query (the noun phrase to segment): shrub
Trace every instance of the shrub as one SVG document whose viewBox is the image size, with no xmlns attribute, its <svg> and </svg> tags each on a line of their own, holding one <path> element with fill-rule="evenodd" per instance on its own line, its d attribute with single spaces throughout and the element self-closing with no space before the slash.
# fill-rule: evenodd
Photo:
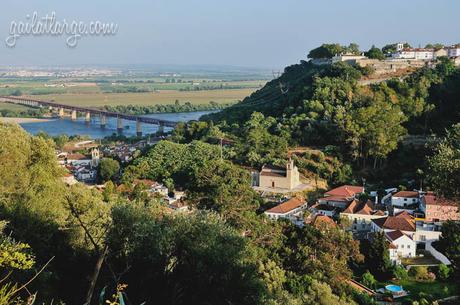
<svg viewBox="0 0 460 305">
<path fill-rule="evenodd" d="M 399 280 L 404 280 L 408 278 L 408 274 L 407 270 L 403 267 L 401 266 L 396 266 L 394 269 L 393 273 L 394 277 L 398 279 Z"/>
<path fill-rule="evenodd" d="M 362 281 L 363 285 L 364 285 L 370 288 L 374 289 L 377 282 L 374 276 L 368 271 L 366 271 L 362 276 Z"/>
<path fill-rule="evenodd" d="M 435 277 L 434 273 L 428 271 L 428 268 L 425 266 L 417 266 L 411 268 L 409 274 L 415 278 L 415 280 L 422 282 L 425 281 L 434 281 L 436 277 Z"/>
<path fill-rule="evenodd" d="M 437 274 L 438 278 L 444 281 L 445 279 L 446 281 L 449 277 L 450 272 L 451 270 L 447 265 L 443 264 L 442 263 L 439 267 Z"/>
</svg>

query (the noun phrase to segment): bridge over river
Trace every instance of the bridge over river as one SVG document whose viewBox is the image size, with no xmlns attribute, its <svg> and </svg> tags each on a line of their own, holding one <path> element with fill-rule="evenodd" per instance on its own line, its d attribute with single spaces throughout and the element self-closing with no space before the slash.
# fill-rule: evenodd
<svg viewBox="0 0 460 305">
<path fill-rule="evenodd" d="M 159 125 L 159 131 L 163 132 L 165 126 L 174 128 L 177 124 L 177 122 L 158 119 L 136 115 L 132 115 L 108 111 L 92 108 L 75 106 L 57 103 L 53 101 L 47 101 L 32 99 L 26 97 L 4 96 L 0 96 L 0 101 L 3 102 L 23 105 L 33 107 L 47 107 L 51 109 L 56 109 L 61 117 L 65 117 L 65 111 L 70 111 L 72 120 L 77 120 L 77 113 L 85 113 L 85 121 L 89 123 L 92 115 L 100 116 L 100 123 L 103 128 L 107 123 L 107 117 L 117 118 L 117 128 L 120 133 L 123 129 L 123 120 L 136 121 L 136 131 L 138 136 L 142 135 L 141 127 L 141 123 Z"/>
</svg>

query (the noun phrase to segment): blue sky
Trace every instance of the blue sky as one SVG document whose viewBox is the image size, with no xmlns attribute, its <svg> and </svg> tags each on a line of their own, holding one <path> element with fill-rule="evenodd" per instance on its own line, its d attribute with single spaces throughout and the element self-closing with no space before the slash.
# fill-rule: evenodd
<svg viewBox="0 0 460 305">
<path fill-rule="evenodd" d="M 269 0 L 135 0 L 125 1 L 93 0 L 65 1 L 59 0 L 39 1 L 2 0 L 0 15 L 0 65 L 139 64 L 201 64 L 275 68 L 283 67 L 305 58 L 309 50 L 325 42 L 338 42 L 344 44 L 355 41 L 365 50 L 373 44 L 380 46 L 390 42 L 407 41 L 415 46 L 424 45 L 428 42 L 440 42 L 448 44 L 460 42 L 458 15 L 460 11 L 460 0 L 391 0 L 381 1 L 349 0 L 345 1 Z M 8 34 L 11 21 L 24 21 L 26 14 L 32 14 L 35 10 L 42 16 L 55 10 L 57 20 L 65 20 L 116 22 L 119 26 L 119 32 L 113 37 L 83 37 L 76 48 L 71 49 L 66 46 L 65 37 L 21 37 L 14 48 L 9 48 L 3 43 Z"/>
</svg>

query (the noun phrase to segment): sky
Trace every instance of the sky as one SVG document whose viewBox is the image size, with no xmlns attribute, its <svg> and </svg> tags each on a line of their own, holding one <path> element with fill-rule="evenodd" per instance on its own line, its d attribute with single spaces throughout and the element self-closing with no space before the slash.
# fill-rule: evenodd
<svg viewBox="0 0 460 305">
<path fill-rule="evenodd" d="M 32 66 L 163 64 L 186 65 L 221 65 L 268 68 L 280 68 L 306 58 L 309 50 L 325 43 L 337 42 L 343 44 L 356 41 L 364 50 L 374 44 L 380 47 L 388 43 L 406 41 L 415 46 L 423 46 L 429 42 L 439 42 L 449 44 L 460 42 L 458 15 L 460 11 L 460 0 L 392 0 L 380 1 L 358 0 L 323 0 L 319 1 L 299 0 L 134 0 L 125 1 L 105 0 L 83 0 L 73 1 L 51 0 L 2 0 L 0 14 L 0 65 Z M 64 20 L 88 23 L 97 21 L 117 23 L 119 29 L 115 35 L 104 37 L 98 36 L 82 37 L 74 48 L 67 47 L 65 35 L 53 37 L 43 35 L 19 37 L 14 47 L 8 47 L 4 41 L 10 34 L 11 22 L 26 22 L 26 15 L 35 13 L 40 17 L 56 12 L 56 21 Z"/>
</svg>

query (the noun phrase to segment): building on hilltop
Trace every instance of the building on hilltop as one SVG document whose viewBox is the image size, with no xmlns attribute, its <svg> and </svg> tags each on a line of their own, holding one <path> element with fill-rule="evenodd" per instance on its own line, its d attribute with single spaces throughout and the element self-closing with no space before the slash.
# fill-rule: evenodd
<svg viewBox="0 0 460 305">
<path fill-rule="evenodd" d="M 291 158 L 286 165 L 286 167 L 282 167 L 270 165 L 264 165 L 259 173 L 258 186 L 264 188 L 292 190 L 297 187 L 301 185 L 300 179 L 300 175 L 298 169 L 294 164 L 294 162 Z"/>
</svg>

